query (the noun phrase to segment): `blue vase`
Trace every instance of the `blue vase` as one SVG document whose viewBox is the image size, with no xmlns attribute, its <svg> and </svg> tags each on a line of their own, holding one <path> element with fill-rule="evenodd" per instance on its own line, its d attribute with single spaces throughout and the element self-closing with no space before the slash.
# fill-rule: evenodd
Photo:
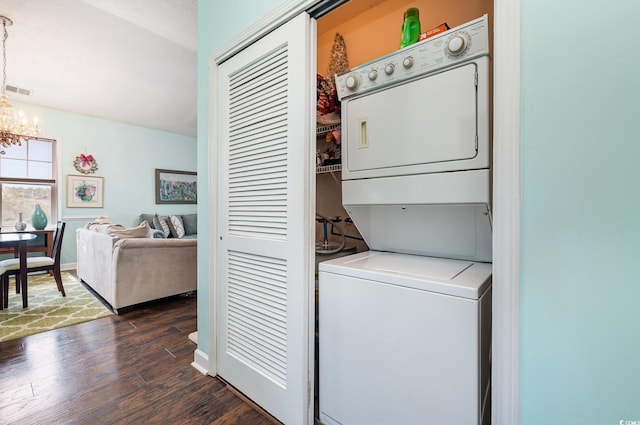
<svg viewBox="0 0 640 425">
<path fill-rule="evenodd" d="M 42 230 L 46 227 L 48 222 L 47 217 L 45 213 L 41 207 L 40 204 L 36 204 L 36 206 L 32 215 L 32 226 L 37 230 Z"/>
</svg>

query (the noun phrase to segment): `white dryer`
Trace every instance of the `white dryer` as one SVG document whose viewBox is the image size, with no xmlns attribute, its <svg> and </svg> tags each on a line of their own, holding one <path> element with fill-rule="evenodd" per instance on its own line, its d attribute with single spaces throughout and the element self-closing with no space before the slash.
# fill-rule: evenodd
<svg viewBox="0 0 640 425">
<path fill-rule="evenodd" d="M 343 149 L 343 204 L 372 251 L 319 263 L 319 395 L 320 421 L 329 425 L 388 424 L 486 424 L 490 419 L 488 414 L 491 296 L 491 161 L 489 44 L 487 15 L 478 19 L 368 63 L 337 77 L 338 93 L 342 103 Z"/>
</svg>

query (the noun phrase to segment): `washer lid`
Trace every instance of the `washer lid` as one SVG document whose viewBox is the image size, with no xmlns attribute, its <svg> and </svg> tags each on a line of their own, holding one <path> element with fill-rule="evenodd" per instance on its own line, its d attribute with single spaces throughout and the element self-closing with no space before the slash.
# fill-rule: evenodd
<svg viewBox="0 0 640 425">
<path fill-rule="evenodd" d="M 345 257 L 320 263 L 318 268 L 321 273 L 333 273 L 422 290 L 477 300 L 491 284 L 491 264 L 460 260 L 412 255 L 374 251 L 369 251 Z"/>
</svg>

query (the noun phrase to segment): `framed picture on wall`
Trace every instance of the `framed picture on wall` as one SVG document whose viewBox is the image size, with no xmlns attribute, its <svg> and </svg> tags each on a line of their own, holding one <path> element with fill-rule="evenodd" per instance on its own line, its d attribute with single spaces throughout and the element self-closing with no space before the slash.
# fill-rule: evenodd
<svg viewBox="0 0 640 425">
<path fill-rule="evenodd" d="M 197 204 L 197 172 L 182 171 L 159 169 L 155 169 L 156 183 L 156 204 Z"/>
<path fill-rule="evenodd" d="M 67 175 L 67 207 L 72 208 L 101 208 L 104 206 L 103 197 L 104 177 L 80 175 Z"/>
</svg>

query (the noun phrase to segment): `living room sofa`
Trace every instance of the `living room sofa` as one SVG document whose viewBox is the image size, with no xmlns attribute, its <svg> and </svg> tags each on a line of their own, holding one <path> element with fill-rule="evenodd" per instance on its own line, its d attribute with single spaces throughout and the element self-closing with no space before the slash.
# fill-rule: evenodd
<svg viewBox="0 0 640 425">
<path fill-rule="evenodd" d="M 148 223 L 148 215 L 141 215 L 141 223 L 137 228 L 127 229 L 118 225 L 114 225 L 105 220 L 88 223 L 85 227 L 76 230 L 77 244 L 77 269 L 78 277 L 109 303 L 116 314 L 137 304 L 187 292 L 197 291 L 197 233 L 183 234 L 180 238 L 165 234 Z"/>
</svg>

